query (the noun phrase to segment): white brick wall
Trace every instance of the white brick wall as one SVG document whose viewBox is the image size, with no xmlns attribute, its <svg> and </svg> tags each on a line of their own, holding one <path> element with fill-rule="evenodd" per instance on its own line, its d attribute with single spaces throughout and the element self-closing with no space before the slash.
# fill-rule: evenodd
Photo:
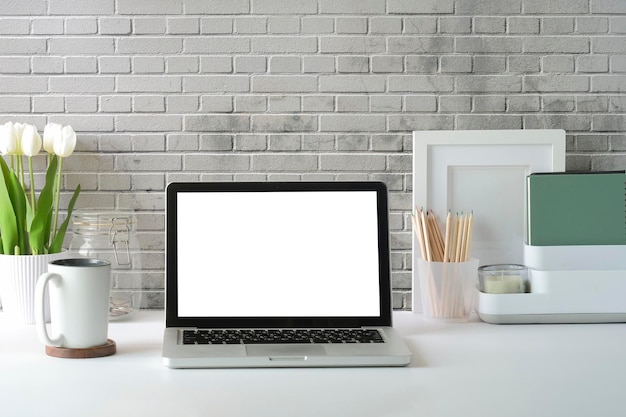
<svg viewBox="0 0 626 417">
<path fill-rule="evenodd" d="M 626 161 L 626 2 L 613 0 L 171 0 L 36 0 L 21 2 L 0 0 L 0 123 L 10 120 L 34 123 L 41 129 L 50 121 L 73 125 L 79 135 L 78 152 L 66 161 L 66 188 L 80 183 L 84 190 L 78 206 L 128 206 L 138 209 L 144 271 L 144 307 L 163 307 L 164 188 L 168 181 L 296 180 L 385 180 L 391 191 L 392 259 L 395 308 L 410 308 L 411 131 L 427 129 L 562 128 L 568 132 L 567 168 L 571 170 L 625 169 Z M 35 161 L 40 172 L 44 161 Z"/>
</svg>

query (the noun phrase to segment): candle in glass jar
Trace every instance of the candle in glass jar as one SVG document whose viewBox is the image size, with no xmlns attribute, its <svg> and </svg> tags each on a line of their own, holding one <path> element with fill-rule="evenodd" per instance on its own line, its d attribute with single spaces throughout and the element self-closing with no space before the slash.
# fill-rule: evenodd
<svg viewBox="0 0 626 417">
<path fill-rule="evenodd" d="M 485 293 L 496 294 L 502 294 L 521 293 L 525 292 L 525 288 L 527 279 L 527 270 L 525 266 L 519 265 L 507 264 L 505 265 L 488 265 L 479 268 L 479 286 L 481 291 Z"/>
</svg>

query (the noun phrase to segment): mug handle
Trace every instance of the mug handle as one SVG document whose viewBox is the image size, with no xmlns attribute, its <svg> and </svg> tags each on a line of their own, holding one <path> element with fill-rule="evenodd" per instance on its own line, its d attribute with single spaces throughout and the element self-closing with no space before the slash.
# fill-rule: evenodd
<svg viewBox="0 0 626 417">
<path fill-rule="evenodd" d="M 35 290 L 35 317 L 37 333 L 40 341 L 50 346 L 61 346 L 63 337 L 62 335 L 55 339 L 51 339 L 47 331 L 45 316 L 45 290 L 51 280 L 55 280 L 60 282 L 61 278 L 59 274 L 49 272 L 40 276 L 37 282 Z"/>
</svg>

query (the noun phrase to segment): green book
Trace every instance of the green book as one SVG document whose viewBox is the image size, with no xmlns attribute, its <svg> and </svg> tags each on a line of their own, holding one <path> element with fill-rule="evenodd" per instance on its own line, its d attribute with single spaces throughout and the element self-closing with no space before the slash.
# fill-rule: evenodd
<svg viewBox="0 0 626 417">
<path fill-rule="evenodd" d="M 527 177 L 527 241 L 529 245 L 540 246 L 583 245 L 626 245 L 626 172 L 595 172 L 593 173 L 546 173 L 532 174 Z"/>
</svg>

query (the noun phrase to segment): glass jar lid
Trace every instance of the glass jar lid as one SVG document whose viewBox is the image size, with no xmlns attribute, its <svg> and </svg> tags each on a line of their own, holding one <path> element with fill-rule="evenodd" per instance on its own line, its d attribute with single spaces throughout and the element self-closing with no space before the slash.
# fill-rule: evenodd
<svg viewBox="0 0 626 417">
<path fill-rule="evenodd" d="M 88 235 L 111 235 L 117 232 L 128 232 L 136 230 L 136 218 L 135 211 L 131 209 L 86 209 L 76 210 L 73 215 L 72 224 L 72 229 L 74 233 Z"/>
</svg>

